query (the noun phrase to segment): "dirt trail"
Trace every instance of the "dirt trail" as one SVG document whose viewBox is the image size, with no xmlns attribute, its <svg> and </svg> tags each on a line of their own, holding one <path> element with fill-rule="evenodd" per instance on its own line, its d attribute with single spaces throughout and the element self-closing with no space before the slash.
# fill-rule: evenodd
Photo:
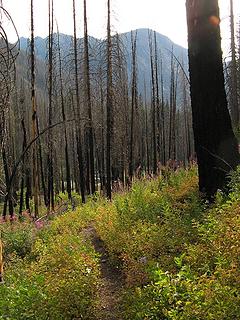
<svg viewBox="0 0 240 320">
<path fill-rule="evenodd" d="M 101 283 L 99 290 L 99 296 L 100 300 L 97 309 L 96 314 L 98 320 L 121 320 L 120 299 L 121 292 L 123 288 L 124 282 L 123 277 L 121 273 L 117 268 L 112 266 L 109 261 L 107 252 L 102 241 L 97 234 L 95 228 L 91 226 L 83 231 L 85 237 L 91 239 L 96 252 L 100 254 L 101 281 Z"/>
</svg>

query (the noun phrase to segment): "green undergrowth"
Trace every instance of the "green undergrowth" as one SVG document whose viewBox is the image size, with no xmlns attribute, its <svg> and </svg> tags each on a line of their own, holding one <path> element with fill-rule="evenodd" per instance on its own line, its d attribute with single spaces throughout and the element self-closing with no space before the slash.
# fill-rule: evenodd
<svg viewBox="0 0 240 320">
<path fill-rule="evenodd" d="M 4 249 L 4 284 L 0 284 L 0 319 L 68 319 L 94 319 L 97 297 L 96 293 L 99 283 L 99 269 L 98 256 L 89 240 L 86 240 L 82 232 L 90 223 L 93 204 L 89 203 L 86 207 L 79 207 L 76 211 L 67 213 L 54 219 L 50 222 L 46 223 L 39 221 L 34 224 L 27 219 L 23 222 L 5 223 L 0 225 Z"/>
<path fill-rule="evenodd" d="M 0 319 L 97 319 L 98 289 L 101 282 L 99 268 L 99 258 L 90 242 L 82 232 L 90 225 L 95 227 L 97 233 L 102 240 L 109 255 L 110 261 L 121 269 L 126 281 L 126 286 L 121 301 L 122 319 L 127 320 L 169 319 L 180 320 L 190 319 L 195 320 L 230 320 L 240 318 L 240 199 L 240 169 L 232 175 L 230 186 L 231 191 L 228 197 L 218 192 L 215 204 L 210 205 L 200 199 L 198 192 L 198 181 L 196 167 L 186 170 L 180 169 L 175 172 L 164 172 L 164 176 L 153 179 L 144 179 L 133 183 L 131 190 L 116 194 L 111 202 L 96 195 L 90 199 L 86 205 L 78 207 L 76 211 L 70 211 L 45 224 L 40 221 L 35 225 L 27 220 L 23 222 L 5 223 L 1 225 L 4 248 L 5 271 L 4 284 L 0 286 Z"/>
<path fill-rule="evenodd" d="M 187 191 L 190 180 L 182 180 L 182 187 L 172 191 L 171 200 L 173 217 L 169 215 L 158 224 L 156 240 L 151 247 L 147 248 L 146 252 L 142 250 L 142 246 L 137 244 L 135 236 L 130 226 L 129 231 L 130 238 L 124 242 L 127 248 L 135 242 L 133 254 L 126 250 L 130 257 L 127 261 L 133 260 L 135 264 L 135 270 L 146 272 L 146 276 L 136 283 L 131 283 L 123 298 L 124 309 L 123 314 L 123 319 L 141 319 L 207 320 L 240 319 L 240 313 L 240 187 L 240 168 L 233 176 L 230 185 L 231 191 L 228 197 L 218 192 L 215 204 L 207 206 L 195 198 L 197 193 L 192 193 L 191 188 Z M 147 243 L 148 232 L 144 232 L 141 237 L 142 230 L 138 232 L 137 239 L 141 239 L 141 243 Z M 128 264 L 125 266 L 129 280 L 134 279 L 134 274 Z M 138 253 L 147 257 L 145 265 L 141 265 Z M 186 192 L 184 196 L 185 204 L 180 201 L 179 192 L 185 189 Z M 156 255 L 157 248 L 161 249 Z M 173 233 L 165 231 L 171 229 Z M 165 249 L 168 252 L 167 260 Z M 126 235 L 123 239 L 127 239 Z M 122 254 L 126 254 L 125 250 Z"/>
<path fill-rule="evenodd" d="M 197 231 L 191 222 L 195 219 L 202 220 L 203 205 L 199 200 L 197 190 L 197 176 L 194 168 L 189 170 L 179 170 L 178 172 L 169 174 L 166 180 L 162 177 L 152 180 L 136 181 L 133 185 L 131 191 L 125 194 L 120 194 L 115 196 L 112 203 L 97 208 L 96 224 L 96 228 L 100 236 L 104 242 L 112 260 L 121 264 L 126 278 L 127 285 L 131 286 L 148 282 L 149 278 L 149 274 L 148 270 L 152 268 L 159 259 L 162 267 L 168 270 L 174 271 L 176 269 L 174 261 L 175 256 L 181 253 L 185 247 L 187 243 L 195 242 L 197 237 Z"/>
</svg>

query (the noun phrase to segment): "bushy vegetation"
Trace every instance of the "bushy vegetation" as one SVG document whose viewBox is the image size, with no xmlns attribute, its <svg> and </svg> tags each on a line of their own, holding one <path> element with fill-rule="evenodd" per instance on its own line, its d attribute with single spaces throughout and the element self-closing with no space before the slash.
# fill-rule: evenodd
<svg viewBox="0 0 240 320">
<path fill-rule="evenodd" d="M 1 225 L 4 229 L 3 238 L 6 265 L 5 268 L 4 284 L 0 286 L 0 319 L 93 319 L 95 305 L 97 301 L 96 289 L 99 282 L 99 271 L 98 258 L 90 241 L 86 239 L 81 232 L 88 223 L 81 208 L 74 212 L 68 213 L 53 220 L 49 225 L 45 225 L 41 222 L 36 223 L 36 226 L 29 222 L 17 222 Z M 85 213 L 88 211 L 86 206 Z"/>
<path fill-rule="evenodd" d="M 233 173 L 229 184 L 230 192 L 228 196 L 218 192 L 214 205 L 201 200 L 198 193 L 196 168 L 185 170 L 180 169 L 176 172 L 164 172 L 164 176 L 151 180 L 145 179 L 134 182 L 131 190 L 115 195 L 112 202 L 96 196 L 85 205 L 54 219 L 46 224 L 39 222 L 35 225 L 28 221 L 1 224 L 3 231 L 5 270 L 5 284 L 0 287 L 0 313 L 0 319 L 96 319 L 97 291 L 100 281 L 98 257 L 90 241 L 82 232 L 90 225 L 94 227 L 103 241 L 112 263 L 117 265 L 121 268 L 126 280 L 126 287 L 122 299 L 122 319 L 130 320 L 165 319 L 181 320 L 190 319 L 209 320 L 238 319 L 240 315 L 240 205 L 240 169 Z"/>
<path fill-rule="evenodd" d="M 194 218 L 200 219 L 202 214 L 203 206 L 198 198 L 197 191 L 197 177 L 195 169 L 190 170 L 179 170 L 178 173 L 169 173 L 166 178 L 161 177 L 155 180 L 147 181 L 138 181 L 134 183 L 131 191 L 123 195 L 116 195 L 112 203 L 106 206 L 102 206 L 97 209 L 96 226 L 98 232 L 106 245 L 111 257 L 116 261 L 120 259 L 123 263 L 123 270 L 125 274 L 128 285 L 138 284 L 142 284 L 148 280 L 149 270 L 159 257 L 162 266 L 169 270 L 175 270 L 175 265 L 174 260 L 175 256 L 181 253 L 187 243 L 193 242 L 197 235 L 197 231 L 191 223 Z"/>
<path fill-rule="evenodd" d="M 172 187 L 170 182 L 163 187 L 158 196 L 164 197 L 166 211 L 159 209 L 160 217 L 160 222 L 153 221 L 147 213 L 141 223 L 135 221 L 135 217 L 132 209 L 129 216 L 132 224 L 126 224 L 121 231 L 122 236 L 121 240 L 123 244 L 120 255 L 124 258 L 125 265 L 124 270 L 130 287 L 123 298 L 124 309 L 123 314 L 123 319 L 135 320 L 150 319 L 172 319 L 176 320 L 195 319 L 230 319 L 238 319 L 240 315 L 240 268 L 240 208 L 239 204 L 240 196 L 239 170 L 233 174 L 230 185 L 231 191 L 228 197 L 219 192 L 215 204 L 211 205 L 202 203 L 198 197 L 190 172 L 180 173 L 181 183 Z M 121 220 L 121 214 L 116 213 L 115 222 L 117 228 L 113 227 L 112 236 L 118 238 L 117 234 L 113 235 L 119 228 L 118 220 Z M 111 235 L 104 234 L 113 251 L 117 252 L 111 241 Z M 145 276 L 136 278 L 139 272 Z M 148 192 L 143 188 L 142 196 Z M 159 192 L 153 188 L 151 192 Z M 127 195 L 131 198 L 131 194 Z"/>
</svg>

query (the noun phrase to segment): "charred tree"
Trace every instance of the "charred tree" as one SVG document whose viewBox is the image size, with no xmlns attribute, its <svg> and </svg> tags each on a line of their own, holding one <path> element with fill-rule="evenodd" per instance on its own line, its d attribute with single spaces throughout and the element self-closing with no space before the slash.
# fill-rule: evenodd
<svg viewBox="0 0 240 320">
<path fill-rule="evenodd" d="M 240 112 L 239 108 L 238 87 L 238 76 L 236 52 L 235 34 L 234 21 L 234 19 L 233 0 L 230 0 L 230 19 L 231 41 L 231 54 L 230 75 L 230 103 L 231 103 L 230 107 L 232 119 L 233 128 L 236 129 L 239 127 L 239 112 Z"/>
<path fill-rule="evenodd" d="M 34 29 L 34 13 L 33 0 L 31 0 L 31 38 L 30 47 L 31 69 L 31 93 L 32 115 L 32 138 L 34 139 L 37 135 L 37 111 L 36 104 L 35 83 L 35 50 Z M 38 215 L 38 208 L 39 204 L 38 193 L 38 178 L 37 157 L 37 150 L 35 145 L 34 144 L 32 151 L 32 169 L 33 185 L 32 183 L 34 202 L 34 214 L 36 218 Z"/>
<path fill-rule="evenodd" d="M 94 155 L 94 137 L 93 133 L 92 112 L 92 104 L 91 93 L 90 72 L 89 50 L 88 35 L 87 13 L 87 11 L 86 0 L 84 0 L 84 59 L 85 73 L 84 71 L 85 77 L 86 94 L 87 102 L 87 112 L 88 118 L 87 129 L 88 133 L 87 134 L 89 153 L 89 164 L 90 177 L 91 193 L 94 194 L 96 190 L 95 183 L 95 176 Z"/>
<path fill-rule="evenodd" d="M 49 0 L 48 3 L 49 25 L 48 48 L 48 126 L 51 127 L 53 118 L 53 0 Z M 54 211 L 54 182 L 53 159 L 53 143 L 52 130 L 48 130 L 48 153 L 47 157 L 48 179 L 48 210 Z"/>
<path fill-rule="evenodd" d="M 67 129 L 66 122 L 66 118 L 65 105 L 63 89 L 63 78 L 62 65 L 62 61 L 60 44 L 59 35 L 59 31 L 58 34 L 58 44 L 57 42 L 58 48 L 58 55 L 59 65 L 60 89 L 61 103 L 61 107 L 62 119 L 64 123 L 64 150 L 65 160 L 66 178 L 67 190 L 68 198 L 70 201 L 72 197 L 71 192 L 71 175 L 70 168 L 68 140 Z M 63 190 L 64 188 L 64 176 L 62 180 L 63 182 Z"/>
<path fill-rule="evenodd" d="M 78 49 L 77 45 L 76 24 L 76 17 L 75 4 L 75 0 L 73 0 L 73 12 L 74 34 L 73 40 L 74 50 L 74 60 L 75 76 L 74 74 L 75 79 L 75 83 L 76 103 L 76 132 L 77 156 L 79 171 L 79 181 L 82 200 L 82 203 L 85 203 L 85 190 L 84 167 L 82 149 L 82 141 L 80 115 L 80 101 L 79 86 L 79 82 L 78 61 Z"/>
<path fill-rule="evenodd" d="M 111 2 L 112 1 L 108 0 L 107 5 L 108 14 L 107 15 L 107 71 L 107 90 L 106 113 L 107 121 L 106 144 L 106 186 L 107 196 L 111 201 L 112 195 L 112 189 L 111 158 L 111 147 L 113 127 L 113 89 L 112 66 L 112 49 L 111 26 Z"/>
<path fill-rule="evenodd" d="M 156 86 L 154 64 L 153 49 L 152 36 L 152 32 L 149 32 L 149 42 L 150 56 L 151 76 L 152 96 L 152 139 L 153 159 L 153 174 L 156 174 L 157 172 L 157 146 L 156 127 Z"/>
<path fill-rule="evenodd" d="M 227 102 L 224 81 L 219 22 L 220 24 L 218 0 L 186 0 L 186 6 L 188 30 L 190 85 L 193 119 L 193 123 L 195 146 L 198 160 L 199 180 L 199 189 L 211 200 L 217 190 L 226 187 L 228 179 L 227 178 L 230 171 L 236 168 L 240 161 L 237 142 L 232 129 L 231 122 L 227 106 Z"/>
<path fill-rule="evenodd" d="M 134 135 L 135 123 L 134 118 L 136 113 L 137 105 L 137 84 L 136 55 L 137 34 L 137 31 L 134 36 L 133 32 L 132 31 L 131 34 L 132 52 L 132 73 L 131 94 L 131 113 L 130 134 L 130 143 L 129 150 L 130 148 L 129 163 L 129 177 L 131 182 L 133 177 L 134 159 Z"/>
</svg>

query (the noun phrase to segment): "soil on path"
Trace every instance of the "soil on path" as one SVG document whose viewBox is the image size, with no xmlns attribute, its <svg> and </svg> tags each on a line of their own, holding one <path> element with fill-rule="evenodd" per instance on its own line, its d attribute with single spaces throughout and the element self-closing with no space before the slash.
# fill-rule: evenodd
<svg viewBox="0 0 240 320">
<path fill-rule="evenodd" d="M 101 283 L 99 289 L 99 305 L 97 306 L 96 315 L 98 320 L 121 320 L 120 298 L 123 288 L 124 284 L 124 280 L 121 271 L 110 263 L 108 255 L 103 242 L 99 237 L 94 227 L 90 226 L 84 230 L 84 236 L 92 241 L 92 243 L 96 251 L 100 256 Z"/>
</svg>

